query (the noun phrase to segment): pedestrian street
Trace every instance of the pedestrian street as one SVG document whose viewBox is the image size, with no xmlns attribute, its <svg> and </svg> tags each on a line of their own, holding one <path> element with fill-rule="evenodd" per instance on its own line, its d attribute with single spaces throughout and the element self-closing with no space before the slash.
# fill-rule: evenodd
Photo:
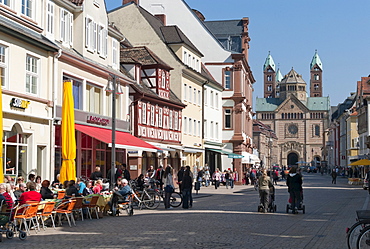
<svg viewBox="0 0 370 249">
<path fill-rule="evenodd" d="M 194 194 L 194 204 L 192 209 L 185 210 L 181 208 L 165 210 L 162 202 L 157 210 L 134 210 L 134 215 L 129 217 L 125 212 L 118 217 L 104 216 L 104 219 L 95 220 L 76 221 L 77 226 L 71 228 L 66 224 L 55 229 L 49 228 L 45 231 L 41 231 L 36 235 L 33 230 L 24 242 L 15 237 L 9 240 L 4 237 L 0 244 L 0 248 L 171 248 L 345 248 L 345 228 L 350 226 L 355 222 L 356 210 L 368 207 L 368 192 L 363 190 L 360 186 L 348 185 L 346 178 L 338 177 L 337 184 L 332 184 L 330 175 L 310 174 L 304 173 L 303 179 L 305 214 L 301 211 L 297 214 L 286 213 L 286 207 L 288 200 L 288 194 L 284 181 L 279 181 L 276 187 L 276 197 L 277 213 L 258 213 L 257 208 L 259 201 L 258 192 L 251 186 L 239 185 L 232 189 L 222 186 L 216 190 L 213 186 L 201 188 L 198 195 Z"/>
</svg>

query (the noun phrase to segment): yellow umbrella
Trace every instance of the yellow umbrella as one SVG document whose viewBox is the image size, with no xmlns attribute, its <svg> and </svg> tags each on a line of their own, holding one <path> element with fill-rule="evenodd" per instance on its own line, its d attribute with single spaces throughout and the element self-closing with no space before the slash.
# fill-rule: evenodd
<svg viewBox="0 0 370 249">
<path fill-rule="evenodd" d="M 370 165 L 370 160 L 366 159 L 362 159 L 357 161 L 356 161 L 348 165 L 351 165 L 349 166 L 364 165 Z"/>
<path fill-rule="evenodd" d="M 0 183 L 4 182 L 3 165 L 3 146 L 2 142 L 3 136 L 3 120 L 2 103 L 2 88 L 0 84 L 0 136 L 1 140 L 0 145 Z"/>
<path fill-rule="evenodd" d="M 76 146 L 75 133 L 74 110 L 74 103 L 72 91 L 72 81 L 65 81 L 63 87 L 63 93 L 62 116 L 61 134 L 62 140 L 62 166 L 60 172 L 60 182 L 64 183 L 63 182 L 67 180 L 75 180 L 76 178 L 75 160 L 76 156 Z"/>
</svg>

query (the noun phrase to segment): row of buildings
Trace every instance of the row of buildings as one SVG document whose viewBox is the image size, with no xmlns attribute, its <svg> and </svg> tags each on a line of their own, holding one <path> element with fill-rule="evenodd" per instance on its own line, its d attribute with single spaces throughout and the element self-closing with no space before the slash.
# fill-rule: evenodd
<svg viewBox="0 0 370 249">
<path fill-rule="evenodd" d="M 61 167 L 61 112 L 64 80 L 72 81 L 75 113 L 77 153 L 76 164 L 78 176 L 89 176 L 96 166 L 100 166 L 105 177 L 110 168 L 111 145 L 112 110 L 116 109 L 116 160 L 118 164 L 126 163 L 133 177 L 146 171 L 150 165 L 155 166 L 171 164 L 176 171 L 183 165 L 202 167 L 208 165 L 212 172 L 216 169 L 234 169 L 241 173 L 259 161 L 258 155 L 253 154 L 253 123 L 252 98 L 254 78 L 248 63 L 249 38 L 247 17 L 237 20 L 207 22 L 199 11 L 192 10 L 183 0 L 137 1 L 123 0 L 122 6 L 107 13 L 104 0 L 69 0 L 21 1 L 5 0 L 0 2 L 0 79 L 3 90 L 3 100 L 4 158 L 9 158 L 12 162 L 4 167 L 6 174 L 25 176 L 34 171 L 44 179 L 53 179 Z M 106 89 L 114 84 L 116 95 Z"/>
</svg>

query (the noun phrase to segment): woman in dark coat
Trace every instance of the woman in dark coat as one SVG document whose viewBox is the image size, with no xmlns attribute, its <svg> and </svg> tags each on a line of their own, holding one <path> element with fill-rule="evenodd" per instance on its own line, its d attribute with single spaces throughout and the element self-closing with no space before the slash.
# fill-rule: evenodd
<svg viewBox="0 0 370 249">
<path fill-rule="evenodd" d="M 50 181 L 46 180 L 44 180 L 41 184 L 40 194 L 41 194 L 43 200 L 47 199 L 51 199 L 55 198 L 53 196 L 53 192 L 49 189 L 50 183 Z"/>
<path fill-rule="evenodd" d="M 297 173 L 297 171 L 296 167 L 292 167 L 289 172 L 286 183 L 288 187 L 288 192 L 290 193 L 290 197 L 292 202 L 292 213 L 294 214 L 296 213 L 301 201 L 302 189 L 302 179 L 301 175 Z"/>
<path fill-rule="evenodd" d="M 192 204 L 193 203 L 188 203 L 190 202 L 190 197 L 192 189 L 192 184 L 193 180 L 191 176 L 190 175 L 190 171 L 186 170 L 185 169 L 183 176 L 181 184 L 181 189 L 183 196 L 183 201 L 182 206 L 184 209 L 188 209 L 190 204 L 190 208 Z"/>
</svg>

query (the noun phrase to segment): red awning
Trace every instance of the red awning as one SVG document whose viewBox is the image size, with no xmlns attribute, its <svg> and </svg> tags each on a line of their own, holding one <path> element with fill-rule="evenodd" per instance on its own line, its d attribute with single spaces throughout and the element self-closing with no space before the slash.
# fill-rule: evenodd
<svg viewBox="0 0 370 249">
<path fill-rule="evenodd" d="M 131 150 L 141 150 L 153 152 L 157 152 L 162 150 L 158 148 L 126 132 L 116 131 L 116 148 L 121 148 Z M 109 129 L 102 128 L 90 126 L 75 124 L 76 131 L 77 130 L 108 144 L 110 148 L 112 145 L 112 131 Z"/>
</svg>

